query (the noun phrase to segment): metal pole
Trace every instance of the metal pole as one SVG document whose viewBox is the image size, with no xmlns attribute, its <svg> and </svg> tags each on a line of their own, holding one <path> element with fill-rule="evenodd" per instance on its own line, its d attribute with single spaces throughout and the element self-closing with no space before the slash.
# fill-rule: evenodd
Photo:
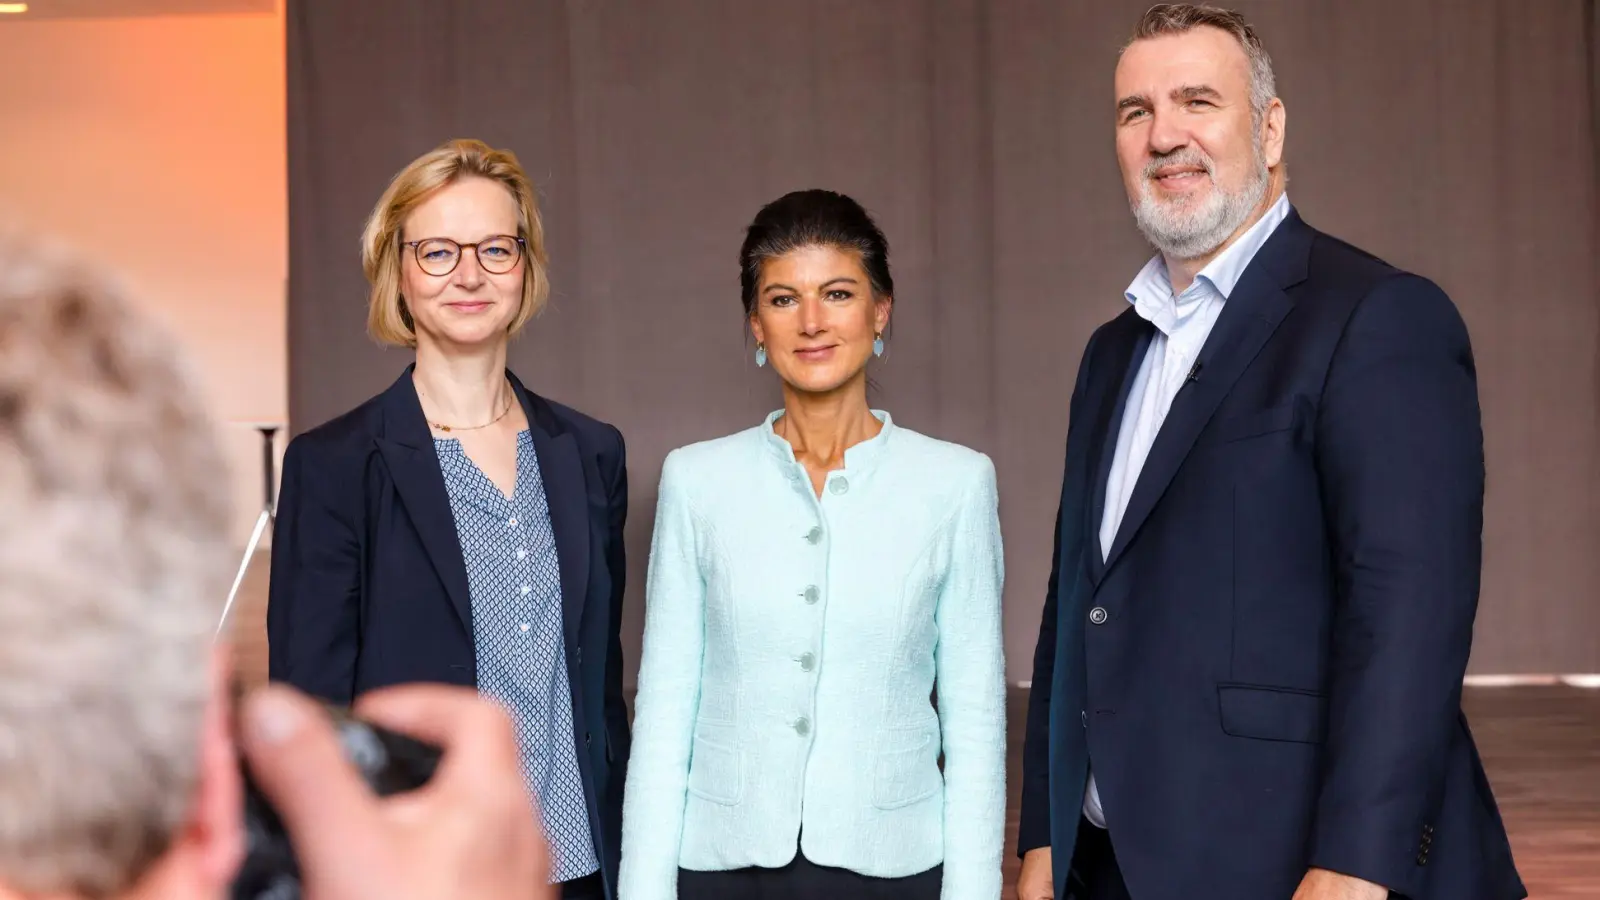
<svg viewBox="0 0 1600 900">
<path fill-rule="evenodd" d="M 266 531 L 275 519 L 275 471 L 274 438 L 278 425 L 259 425 L 255 427 L 262 436 L 263 470 L 263 507 L 258 517 L 249 540 L 242 556 L 214 636 L 220 640 L 227 624 L 245 574 Z"/>
<path fill-rule="evenodd" d="M 262 450 L 263 454 L 264 498 L 264 509 L 270 511 L 274 509 L 275 503 L 275 466 L 274 443 L 273 439 L 278 427 L 273 425 L 266 425 L 257 427 L 263 438 Z"/>
</svg>

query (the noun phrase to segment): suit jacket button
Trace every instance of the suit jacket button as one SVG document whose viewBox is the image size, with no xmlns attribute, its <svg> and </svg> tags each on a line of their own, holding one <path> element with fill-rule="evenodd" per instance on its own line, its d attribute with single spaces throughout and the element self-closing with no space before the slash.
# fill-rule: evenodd
<svg viewBox="0 0 1600 900">
<path fill-rule="evenodd" d="M 591 732 L 586 732 L 584 736 L 585 746 L 590 746 L 591 742 Z"/>
<path fill-rule="evenodd" d="M 1092 623 L 1096 625 L 1104 624 L 1108 618 L 1108 614 L 1105 608 L 1096 606 L 1089 612 L 1089 618 Z"/>
</svg>

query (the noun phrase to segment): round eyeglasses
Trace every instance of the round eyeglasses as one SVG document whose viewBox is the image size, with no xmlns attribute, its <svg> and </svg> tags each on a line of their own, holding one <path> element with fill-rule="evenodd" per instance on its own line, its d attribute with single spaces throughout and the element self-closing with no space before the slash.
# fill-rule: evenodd
<svg viewBox="0 0 1600 900">
<path fill-rule="evenodd" d="M 520 261 L 525 240 L 519 237 L 497 235 L 475 243 L 462 244 L 447 238 L 432 238 L 404 242 L 405 246 L 412 247 L 419 267 L 426 273 L 433 276 L 449 275 L 458 266 L 465 249 L 473 250 L 481 267 L 491 274 L 503 274 L 512 270 Z"/>
</svg>

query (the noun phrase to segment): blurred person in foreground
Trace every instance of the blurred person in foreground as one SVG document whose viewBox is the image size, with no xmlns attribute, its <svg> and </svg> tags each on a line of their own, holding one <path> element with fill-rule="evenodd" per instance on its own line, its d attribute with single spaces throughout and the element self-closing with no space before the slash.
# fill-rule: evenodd
<svg viewBox="0 0 1600 900">
<path fill-rule="evenodd" d="M 0 540 L 0 899 L 224 898 L 244 852 L 242 794 L 228 690 L 228 650 L 213 641 L 234 563 L 225 471 L 214 429 L 175 344 L 123 301 L 114 285 L 54 248 L 0 233 Z M 242 745 L 260 787 L 283 816 L 301 862 L 308 900 L 485 900 L 544 897 L 547 863 L 521 782 L 512 730 L 503 712 L 466 691 L 446 688 L 400 689 L 374 694 L 356 707 L 356 715 L 442 746 L 446 754 L 432 783 L 411 795 L 384 801 L 372 796 L 343 758 L 332 729 L 316 705 L 289 688 L 272 688 L 249 699 L 239 723 Z"/>
</svg>

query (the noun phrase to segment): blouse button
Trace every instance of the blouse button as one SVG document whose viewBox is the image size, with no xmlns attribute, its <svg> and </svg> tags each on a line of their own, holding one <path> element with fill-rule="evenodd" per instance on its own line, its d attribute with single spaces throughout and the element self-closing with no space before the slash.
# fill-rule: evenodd
<svg viewBox="0 0 1600 900">
<path fill-rule="evenodd" d="M 799 736 L 804 737 L 810 733 L 810 723 L 808 718 L 801 716 L 792 724 L 795 731 Z"/>
<path fill-rule="evenodd" d="M 818 526 L 813 526 L 806 535 L 806 540 L 810 543 L 814 545 L 819 543 L 823 534 L 822 529 Z"/>
<path fill-rule="evenodd" d="M 837 495 L 845 494 L 848 490 L 849 486 L 847 478 L 841 476 L 833 480 L 830 486 L 830 490 Z"/>
<path fill-rule="evenodd" d="M 807 587 L 803 594 L 806 604 L 815 604 L 820 599 L 820 591 L 816 586 L 812 585 Z"/>
<path fill-rule="evenodd" d="M 813 653 L 809 652 L 804 652 L 798 659 L 801 670 L 805 672 L 811 672 L 815 664 L 815 657 Z"/>
</svg>

